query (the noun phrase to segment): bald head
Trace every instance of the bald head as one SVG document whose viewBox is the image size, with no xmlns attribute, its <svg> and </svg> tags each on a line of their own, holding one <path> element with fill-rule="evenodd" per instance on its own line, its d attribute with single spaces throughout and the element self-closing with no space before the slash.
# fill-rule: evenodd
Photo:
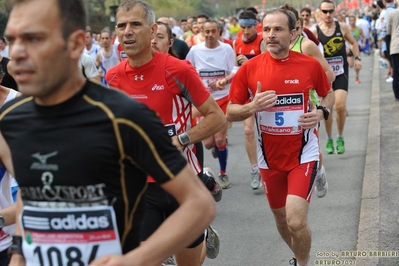
<svg viewBox="0 0 399 266">
<path fill-rule="evenodd" d="M 159 21 L 169 25 L 169 27 L 173 28 L 173 26 L 171 26 L 171 22 L 169 18 L 167 17 L 161 17 L 156 20 Z"/>
</svg>

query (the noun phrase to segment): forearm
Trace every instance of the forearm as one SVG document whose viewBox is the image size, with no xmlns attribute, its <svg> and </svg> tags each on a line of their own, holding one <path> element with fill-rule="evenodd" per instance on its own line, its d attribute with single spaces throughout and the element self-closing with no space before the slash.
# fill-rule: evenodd
<svg viewBox="0 0 399 266">
<path fill-rule="evenodd" d="M 334 93 L 332 89 L 330 89 L 327 95 L 321 98 L 320 105 L 329 108 L 331 110 L 332 110 L 335 100 L 335 98 Z"/>
<path fill-rule="evenodd" d="M 255 113 L 251 107 L 250 103 L 242 105 L 238 104 L 234 104 L 230 102 L 227 108 L 227 120 L 231 122 L 238 121 L 242 121 L 250 117 L 255 114 Z"/>
<path fill-rule="evenodd" d="M 22 211 L 22 205 L 23 207 L 22 199 L 20 193 L 20 191 L 18 191 L 18 196 L 17 201 L 15 205 L 15 222 L 16 226 L 14 235 L 18 236 L 22 236 L 22 231 L 21 233 L 19 218 L 20 214 Z M 12 255 L 10 264 L 8 264 L 13 266 L 16 265 L 20 266 L 25 265 L 25 258 L 21 255 L 17 254 L 13 254 L 15 255 Z"/>
<path fill-rule="evenodd" d="M 18 205 L 14 204 L 10 206 L 1 210 L 0 209 L 0 213 L 3 217 L 5 221 L 5 226 L 7 226 L 15 223 L 16 219 L 16 212 L 17 206 Z"/>
<path fill-rule="evenodd" d="M 199 142 L 214 135 L 222 129 L 227 122 L 226 117 L 216 103 L 213 104 L 215 105 L 212 109 L 212 111 L 207 112 L 205 115 L 202 113 L 203 118 L 200 123 L 193 127 L 187 130 L 187 134 L 189 135 L 190 139 L 190 144 Z"/>
<path fill-rule="evenodd" d="M 351 49 L 353 53 L 354 57 L 358 57 L 360 54 L 359 49 L 359 45 L 355 42 L 356 43 L 351 43 Z"/>
</svg>

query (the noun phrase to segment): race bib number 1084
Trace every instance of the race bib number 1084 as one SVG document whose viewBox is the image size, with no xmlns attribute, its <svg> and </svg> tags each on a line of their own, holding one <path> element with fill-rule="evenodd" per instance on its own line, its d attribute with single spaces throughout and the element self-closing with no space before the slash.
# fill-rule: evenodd
<svg viewBox="0 0 399 266">
<path fill-rule="evenodd" d="M 107 254 L 122 254 L 116 222 L 116 218 L 113 208 L 108 206 L 97 206 L 88 208 L 70 208 L 61 210 L 25 207 L 20 218 L 23 235 L 23 251 L 26 262 L 26 265 L 53 265 L 80 266 L 87 265 L 95 259 Z"/>
</svg>

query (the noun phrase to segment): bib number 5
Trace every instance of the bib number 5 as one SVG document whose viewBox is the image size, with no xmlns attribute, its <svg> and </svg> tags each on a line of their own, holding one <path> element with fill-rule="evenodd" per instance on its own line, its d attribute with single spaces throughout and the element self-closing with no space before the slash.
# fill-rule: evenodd
<svg viewBox="0 0 399 266">
<path fill-rule="evenodd" d="M 281 126 L 284 125 L 284 116 L 283 118 L 284 112 L 276 112 L 275 115 L 275 123 L 277 126 Z"/>
</svg>

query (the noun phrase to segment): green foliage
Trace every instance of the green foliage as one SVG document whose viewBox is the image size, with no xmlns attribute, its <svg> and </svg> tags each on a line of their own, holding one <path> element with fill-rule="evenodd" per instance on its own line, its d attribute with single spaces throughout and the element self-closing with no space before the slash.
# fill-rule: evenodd
<svg viewBox="0 0 399 266">
<path fill-rule="evenodd" d="M 0 36 L 3 36 L 5 29 L 8 19 L 8 14 L 5 13 L 0 11 Z"/>
</svg>

